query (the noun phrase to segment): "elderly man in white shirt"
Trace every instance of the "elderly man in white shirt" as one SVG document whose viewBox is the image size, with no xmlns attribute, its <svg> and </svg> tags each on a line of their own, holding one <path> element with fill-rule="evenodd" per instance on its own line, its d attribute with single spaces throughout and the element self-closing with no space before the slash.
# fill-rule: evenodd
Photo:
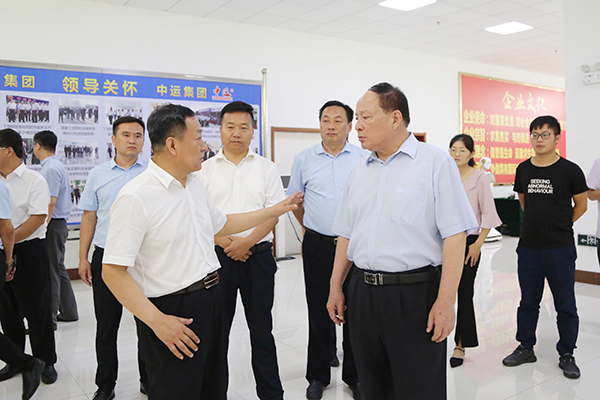
<svg viewBox="0 0 600 400">
<path fill-rule="evenodd" d="M 31 345 L 33 355 L 46 363 L 42 374 L 42 381 L 47 384 L 54 383 L 58 377 L 54 365 L 57 361 L 53 328 L 51 306 L 49 262 L 43 242 L 46 232 L 46 218 L 50 201 L 50 195 L 48 185 L 42 175 L 27 168 L 21 161 L 23 154 L 22 137 L 13 129 L 2 129 L 0 133 L 0 173 L 9 191 L 11 206 L 11 218 L 15 231 L 15 240 L 14 251 L 18 264 L 14 279 L 6 284 L 0 298 L 0 318 L 5 335 L 21 348 L 25 347 L 25 334 L 24 317 L 28 321 Z M 0 381 L 7 380 L 21 371 L 8 363 L 0 372 Z"/>
<path fill-rule="evenodd" d="M 272 310 L 274 299 L 275 274 L 277 267 L 272 251 L 272 231 L 278 220 L 274 218 L 253 229 L 227 237 L 215 237 L 215 249 L 221 265 L 219 272 L 223 295 L 224 310 L 228 333 L 231 328 L 236 308 L 238 288 L 240 292 L 250 335 L 252 354 L 252 363 L 258 398 L 267 400 L 283 399 L 283 390 L 279 375 L 275 342 L 272 333 Z M 237 100 L 222 108 L 220 133 L 223 146 L 219 153 L 205 162 L 198 174 L 205 187 L 210 198 L 222 213 L 237 213 L 256 210 L 274 205 L 285 197 L 279 172 L 273 162 L 256 154 L 249 148 L 254 132 L 253 106 Z"/>
<path fill-rule="evenodd" d="M 111 210 L 111 219 L 103 262 L 103 278 L 117 299 L 137 317 L 140 351 L 145 362 L 149 378 L 148 395 L 150 399 L 227 399 L 227 339 L 218 272 L 220 266 L 214 248 L 214 235 L 224 236 L 248 230 L 295 208 L 302 197 L 299 192 L 274 206 L 243 214 L 224 215 L 211 202 L 203 185 L 194 173 L 201 168 L 203 151 L 207 150 L 202 138 L 200 125 L 192 109 L 179 105 L 167 104 L 153 111 L 148 120 L 148 131 L 154 155 L 146 171 L 126 185 L 119 194 Z"/>
</svg>

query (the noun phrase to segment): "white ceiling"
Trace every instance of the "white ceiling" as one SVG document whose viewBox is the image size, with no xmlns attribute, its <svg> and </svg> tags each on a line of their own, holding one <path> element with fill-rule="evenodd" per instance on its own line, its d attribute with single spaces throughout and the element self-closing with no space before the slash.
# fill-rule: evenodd
<svg viewBox="0 0 600 400">
<path fill-rule="evenodd" d="M 409 12 L 400 11 L 378 6 L 379 0 L 91 0 L 101 2 L 231 21 L 241 23 L 258 25 L 319 35 L 360 41 L 443 56 L 517 68 L 564 77 L 563 0 L 439 0 L 434 4 Z M 484 31 L 484 28 L 513 20 L 533 26 L 532 30 L 504 36 Z"/>
</svg>

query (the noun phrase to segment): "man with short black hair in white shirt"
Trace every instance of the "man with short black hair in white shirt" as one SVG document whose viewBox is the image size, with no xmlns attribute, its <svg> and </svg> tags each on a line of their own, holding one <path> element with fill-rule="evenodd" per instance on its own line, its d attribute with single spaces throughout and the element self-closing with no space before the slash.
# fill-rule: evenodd
<svg viewBox="0 0 600 400">
<path fill-rule="evenodd" d="M 103 278 L 118 300 L 138 318 L 137 322 L 141 353 L 149 375 L 148 399 L 200 399 L 223 400 L 227 398 L 227 339 L 218 274 L 219 264 L 214 248 L 214 235 L 224 236 L 248 230 L 295 208 L 302 196 L 298 193 L 272 207 L 241 214 L 224 215 L 211 202 L 204 187 L 194 172 L 201 168 L 203 153 L 206 149 L 194 111 L 181 105 L 166 104 L 154 111 L 148 119 L 148 130 L 154 153 L 147 170 L 122 188 L 111 210 L 111 219 L 103 262 Z"/>
<path fill-rule="evenodd" d="M 96 320 L 96 331 L 95 346 L 97 363 L 95 383 L 98 387 L 91 400 L 112 400 L 115 396 L 114 390 L 118 376 L 118 355 L 117 346 L 118 332 L 123 310 L 122 306 L 108 288 L 102 278 L 102 262 L 110 220 L 110 210 L 121 188 L 128 182 L 146 170 L 146 164 L 140 157 L 143 147 L 145 126 L 143 121 L 132 117 L 124 117 L 114 121 L 111 142 L 115 147 L 116 157 L 96 167 L 90 171 L 83 194 L 79 201 L 79 186 L 73 190 L 73 201 L 79 203 L 79 208 L 84 211 L 81 218 L 79 246 L 79 274 L 83 282 L 93 288 L 94 311 Z M 147 377 L 143 363 L 138 353 L 138 360 L 140 379 L 140 393 L 146 393 Z M 92 243 L 94 248 L 91 263 L 88 259 Z"/>
<path fill-rule="evenodd" d="M 52 384 L 58 379 L 54 365 L 57 361 L 51 311 L 49 264 L 43 240 L 46 232 L 46 218 L 50 201 L 49 187 L 42 175 L 27 168 L 21 161 L 23 154 L 22 137 L 13 129 L 2 129 L 0 133 L 0 173 L 9 191 L 11 206 L 11 218 L 14 228 L 15 243 L 13 253 L 18 260 L 18 266 L 13 280 L 7 283 L 0 297 L 0 317 L 4 334 L 23 350 L 25 346 L 25 334 L 24 317 L 28 322 L 32 351 L 33 355 L 46 363 L 42 374 L 42 381 L 47 384 Z M 8 379 L 22 371 L 10 365 L 6 365 L 0 372 L 0 381 Z"/>
<path fill-rule="evenodd" d="M 222 288 L 225 319 L 229 333 L 234 317 L 239 289 L 250 334 L 252 353 L 252 366 L 256 382 L 257 395 L 261 399 L 283 399 L 283 390 L 279 375 L 275 342 L 272 333 L 272 310 L 274 299 L 274 288 L 277 266 L 272 253 L 272 231 L 279 219 L 273 218 L 253 229 L 231 236 L 215 236 L 215 249 L 221 265 L 219 273 Z M 274 163 L 256 154 L 249 148 L 254 132 L 253 106 L 237 100 L 222 108 L 220 133 L 223 146 L 219 153 L 205 162 L 198 174 L 210 198 L 222 213 L 237 213 L 265 208 L 274 205 L 285 198 L 280 175 Z"/>
</svg>

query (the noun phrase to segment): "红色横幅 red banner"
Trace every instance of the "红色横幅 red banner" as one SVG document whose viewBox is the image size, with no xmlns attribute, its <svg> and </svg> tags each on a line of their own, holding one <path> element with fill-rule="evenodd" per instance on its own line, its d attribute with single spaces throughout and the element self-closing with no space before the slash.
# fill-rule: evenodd
<svg viewBox="0 0 600 400">
<path fill-rule="evenodd" d="M 557 147 L 559 154 L 566 157 L 565 90 L 549 88 L 460 73 L 460 122 L 461 132 L 472 136 L 475 142 L 475 161 L 479 163 L 482 157 L 491 158 L 491 171 L 495 176 L 497 183 L 513 183 L 515 171 L 519 163 L 534 155 L 530 140 L 529 126 L 532 120 L 541 115 L 551 115 L 557 118 L 561 125 L 561 137 Z"/>
</svg>

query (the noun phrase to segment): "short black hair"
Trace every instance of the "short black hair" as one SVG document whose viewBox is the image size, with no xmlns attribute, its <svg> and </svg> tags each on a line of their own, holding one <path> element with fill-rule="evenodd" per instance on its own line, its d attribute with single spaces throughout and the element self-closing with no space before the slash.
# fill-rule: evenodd
<svg viewBox="0 0 600 400">
<path fill-rule="evenodd" d="M 226 113 L 244 112 L 248 113 L 251 117 L 254 123 L 254 110 L 252 106 L 244 102 L 240 101 L 235 101 L 230 103 L 229 103 L 221 109 L 220 117 L 221 121 Z"/>
<path fill-rule="evenodd" d="M 449 147 L 451 148 L 454 143 L 458 141 L 461 141 L 468 150 L 472 153 L 474 153 L 474 142 L 473 138 L 469 135 L 465 134 L 460 134 L 455 136 L 451 139 Z M 476 164 L 473 158 L 470 158 L 468 165 L 472 167 Z"/>
<path fill-rule="evenodd" d="M 42 148 L 47 151 L 54 152 L 56 151 L 56 147 L 58 140 L 56 135 L 52 131 L 48 130 L 45 130 L 38 132 L 34 135 L 33 139 L 34 143 L 39 143 Z"/>
<path fill-rule="evenodd" d="M 325 109 L 332 106 L 336 106 L 341 107 L 345 110 L 347 118 L 347 122 L 349 123 L 353 121 L 354 117 L 354 113 L 353 109 L 349 106 L 337 100 L 331 100 L 327 102 L 320 108 L 319 113 L 319 120 L 321 120 L 322 114 Z"/>
<path fill-rule="evenodd" d="M 123 124 L 124 123 L 138 123 L 142 128 L 144 132 L 145 128 L 145 124 L 141 119 L 130 116 L 123 116 L 125 117 L 121 117 L 114 121 L 112 126 L 113 136 L 116 136 L 118 129 L 119 125 Z"/>
<path fill-rule="evenodd" d="M 405 122 L 406 127 L 408 127 L 410 120 L 408 100 L 403 92 L 398 88 L 386 82 L 382 82 L 372 86 L 369 90 L 379 95 L 379 105 L 385 112 L 390 113 L 396 110 L 400 111 Z"/>
<path fill-rule="evenodd" d="M 549 128 L 554 131 L 555 136 L 560 135 L 561 131 L 561 127 L 559 121 L 553 116 L 548 115 L 546 116 L 540 116 L 534 119 L 531 123 L 529 129 L 530 133 L 535 129 L 539 129 L 543 127 L 543 126 L 547 124 Z"/>
<path fill-rule="evenodd" d="M 194 111 L 189 108 L 182 105 L 168 103 L 159 107 L 152 112 L 148 119 L 148 133 L 153 150 L 161 149 L 165 146 L 167 138 L 175 136 L 179 138 L 183 137 L 187 128 L 186 119 L 190 117 L 195 117 Z"/>
<path fill-rule="evenodd" d="M 23 156 L 23 141 L 21 135 L 17 132 L 12 129 L 8 128 L 9 129 L 4 129 L 0 130 L 0 147 L 6 148 L 11 147 L 17 157 L 21 159 Z"/>
</svg>

